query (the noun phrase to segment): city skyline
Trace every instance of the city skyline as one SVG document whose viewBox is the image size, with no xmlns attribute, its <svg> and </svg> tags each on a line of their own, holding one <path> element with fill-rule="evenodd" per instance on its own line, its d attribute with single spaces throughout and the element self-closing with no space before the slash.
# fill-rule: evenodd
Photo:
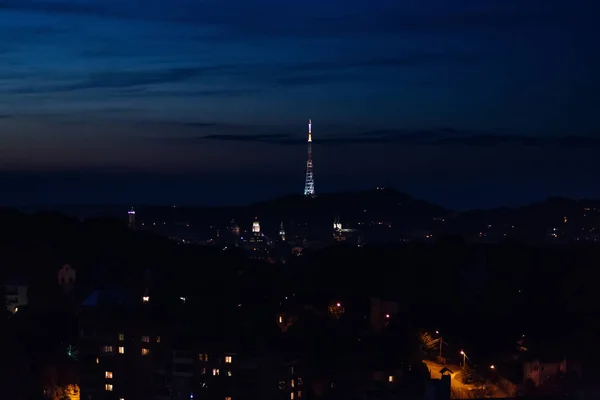
<svg viewBox="0 0 600 400">
<path fill-rule="evenodd" d="M 600 190 L 591 184 L 600 172 L 594 161 L 600 142 L 600 123 L 597 118 L 600 55 L 594 40 L 599 34 L 594 19 L 599 6 L 591 1 L 575 7 L 567 1 L 495 2 L 457 1 L 450 6 L 440 0 L 424 2 L 306 2 L 284 6 L 271 0 L 247 3 L 238 0 L 193 2 L 187 0 L 132 2 L 10 0 L 0 3 L 0 35 L 12 38 L 0 44 L 0 197 L 2 204 L 90 202 L 227 204 L 260 200 L 299 191 L 305 172 L 305 116 L 319 122 L 314 149 L 318 164 L 319 191 L 329 192 L 387 185 L 454 209 L 521 204 L 554 195 L 600 198 Z"/>
</svg>

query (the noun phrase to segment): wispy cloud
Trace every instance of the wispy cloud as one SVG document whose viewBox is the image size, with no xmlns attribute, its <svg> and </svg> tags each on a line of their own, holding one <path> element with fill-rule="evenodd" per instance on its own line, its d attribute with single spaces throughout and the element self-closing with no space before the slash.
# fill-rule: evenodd
<svg viewBox="0 0 600 400">
<path fill-rule="evenodd" d="M 573 7 L 561 0 L 487 2 L 463 0 L 449 7 L 446 1 L 404 2 L 392 1 L 370 2 L 366 0 L 288 3 L 271 0 L 171 0 L 0 0 L 0 37 L 10 37 L 11 41 L 0 41 L 0 100 L 6 114 L 83 113 L 106 117 L 106 108 L 133 109 L 131 120 L 164 118 L 173 120 L 210 119 L 268 124 L 268 118 L 281 127 L 307 115 L 339 124 L 350 115 L 362 126 L 382 127 L 458 126 L 464 129 L 489 129 L 493 131 L 561 131 L 565 126 L 579 131 L 594 118 L 585 116 L 590 105 L 599 59 L 587 44 L 595 28 L 584 23 L 572 25 L 566 35 L 563 31 L 570 20 L 588 21 L 594 4 Z M 425 140 L 395 133 L 389 137 L 377 136 L 325 140 L 355 141 Z M 571 43 L 585 49 L 585 63 L 579 62 Z M 509 138 L 480 139 L 481 142 L 507 142 Z M 297 140 L 278 137 L 277 142 Z"/>
<path fill-rule="evenodd" d="M 518 146 L 533 147 L 552 146 L 557 147 L 564 146 L 577 147 L 600 146 L 600 136 L 586 135 L 560 136 L 499 134 L 490 132 L 476 132 L 460 131 L 450 128 L 414 131 L 398 130 L 376 131 L 354 134 L 335 135 L 320 138 L 313 143 L 319 146 L 354 144 L 377 144 L 394 143 L 410 145 L 429 145 L 490 147 L 499 146 Z M 189 140 L 196 141 L 200 140 L 221 141 L 258 142 L 262 143 L 286 145 L 306 145 L 306 139 L 297 135 L 281 134 L 209 134 L 184 138 L 172 138 L 168 140 Z"/>
<path fill-rule="evenodd" d="M 451 32 L 475 30 L 513 29 L 515 25 L 526 26 L 532 23 L 553 23 L 560 21 L 560 17 L 574 13 L 573 7 L 567 7 L 564 0 L 530 1 L 526 2 L 511 0 L 482 6 L 476 2 L 467 1 L 449 9 L 440 1 L 429 1 L 420 7 L 396 2 L 382 2 L 376 6 L 369 3 L 332 0 L 326 4 L 316 2 L 290 3 L 282 4 L 273 0 L 260 0 L 250 3 L 240 0 L 206 0 L 201 2 L 186 0 L 173 0 L 168 4 L 160 0 L 146 0 L 142 8 L 135 2 L 108 0 L 71 1 L 5 0 L 0 3 L 0 9 L 38 12 L 42 13 L 92 16 L 96 17 L 198 24 L 209 24 L 223 26 L 238 30 L 242 34 L 309 36 L 361 34 L 368 32 Z M 588 10 L 599 9 L 593 2 L 586 2 L 578 15 Z"/>
<path fill-rule="evenodd" d="M 61 81 L 69 78 L 70 82 L 47 83 L 34 86 L 17 86 L 9 91 L 16 94 L 48 93 L 104 89 L 122 89 L 122 95 L 135 95 L 146 88 L 175 83 L 187 83 L 188 85 L 176 91 L 171 88 L 150 92 L 146 91 L 141 95 L 162 97 L 169 96 L 196 97 L 215 96 L 235 96 L 258 92 L 272 86 L 300 86 L 357 81 L 370 77 L 367 71 L 374 69 L 400 69 L 440 63 L 475 63 L 483 58 L 483 54 L 470 52 L 456 53 L 430 53 L 415 52 L 399 57 L 391 57 L 364 59 L 353 57 L 327 62 L 304 62 L 294 63 L 288 62 L 235 64 L 201 65 L 174 67 L 143 67 L 98 71 L 92 71 L 79 79 L 76 74 L 70 77 L 60 74 Z M 239 82 L 240 86 L 252 85 L 252 87 L 203 88 L 216 78 L 233 82 Z"/>
</svg>

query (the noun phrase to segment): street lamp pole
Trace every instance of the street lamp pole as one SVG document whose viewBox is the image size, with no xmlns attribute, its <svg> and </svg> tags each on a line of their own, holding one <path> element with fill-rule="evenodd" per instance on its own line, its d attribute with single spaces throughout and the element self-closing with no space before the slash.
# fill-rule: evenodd
<svg viewBox="0 0 600 400">
<path fill-rule="evenodd" d="M 440 344 L 439 349 L 439 354 L 440 362 L 442 358 L 443 342 L 443 337 L 440 336 L 439 339 Z M 440 332 L 436 330 L 435 333 L 438 335 L 440 335 Z"/>
</svg>

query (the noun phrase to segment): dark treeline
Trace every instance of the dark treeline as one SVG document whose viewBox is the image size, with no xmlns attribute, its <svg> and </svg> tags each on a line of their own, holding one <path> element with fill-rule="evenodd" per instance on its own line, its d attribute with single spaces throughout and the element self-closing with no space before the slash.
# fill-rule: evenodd
<svg viewBox="0 0 600 400">
<path fill-rule="evenodd" d="M 402 308 L 401 316 L 411 326 L 443 332 L 453 352 L 466 347 L 474 361 L 486 362 L 507 349 L 513 349 L 518 338 L 525 334 L 532 339 L 531 345 L 566 352 L 580 358 L 597 356 L 597 346 L 593 345 L 598 328 L 600 305 L 596 295 L 596 268 L 600 261 L 600 248 L 592 245 L 532 247 L 513 242 L 497 244 L 467 244 L 458 236 L 441 237 L 434 243 L 409 242 L 395 245 L 362 247 L 332 246 L 302 257 L 291 258 L 287 264 L 268 265 L 247 260 L 241 251 L 178 244 L 160 236 L 128 230 L 124 221 L 109 218 L 82 221 L 57 214 L 26 214 L 4 209 L 0 213 L 0 274 L 3 281 L 24 280 L 28 283 L 30 305 L 49 303 L 58 293 L 55 274 L 63 264 L 71 264 L 77 271 L 77 282 L 74 290 L 75 302 L 81 302 L 94 288 L 142 288 L 149 272 L 156 291 L 163 291 L 175 299 L 184 296 L 215 318 L 243 303 L 245 307 L 268 305 L 264 314 L 254 313 L 255 318 L 272 318 L 270 311 L 288 295 L 306 302 L 337 299 L 380 297 L 398 301 Z"/>
</svg>

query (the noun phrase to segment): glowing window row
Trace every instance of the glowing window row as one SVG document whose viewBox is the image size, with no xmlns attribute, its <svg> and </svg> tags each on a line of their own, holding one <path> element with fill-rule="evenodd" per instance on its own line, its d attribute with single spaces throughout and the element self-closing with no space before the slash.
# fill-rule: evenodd
<svg viewBox="0 0 600 400">
<path fill-rule="evenodd" d="M 102 351 L 104 353 L 112 353 L 113 351 L 113 346 L 112 346 L 107 345 L 103 346 Z M 141 355 L 145 356 L 149 355 L 150 351 L 149 349 L 143 348 L 141 350 Z M 120 354 L 124 354 L 125 352 L 125 347 L 119 345 L 118 349 L 118 353 Z M 98 357 L 96 362 L 98 365 L 99 361 Z"/>
<path fill-rule="evenodd" d="M 150 343 L 150 336 L 142 336 L 141 339 L 142 342 L 146 343 Z M 123 333 L 119 333 L 118 335 L 119 341 L 124 341 L 125 339 L 125 334 Z M 162 337 L 158 336 L 156 338 L 156 343 L 160 343 L 161 342 L 161 338 Z"/>
<path fill-rule="evenodd" d="M 200 353 L 202 354 L 199 354 L 199 361 L 207 362 L 209 359 L 209 358 L 208 354 L 204 353 Z M 232 356 L 225 356 L 224 361 L 229 364 L 233 362 Z"/>
<path fill-rule="evenodd" d="M 219 376 L 220 374 L 220 369 L 216 368 L 215 367 L 212 371 L 212 375 L 215 376 Z M 202 368 L 201 370 L 201 374 L 204 375 L 207 373 L 207 369 L 206 368 Z M 227 370 L 227 376 L 231 377 L 232 376 L 232 372 L 231 370 Z"/>
</svg>

